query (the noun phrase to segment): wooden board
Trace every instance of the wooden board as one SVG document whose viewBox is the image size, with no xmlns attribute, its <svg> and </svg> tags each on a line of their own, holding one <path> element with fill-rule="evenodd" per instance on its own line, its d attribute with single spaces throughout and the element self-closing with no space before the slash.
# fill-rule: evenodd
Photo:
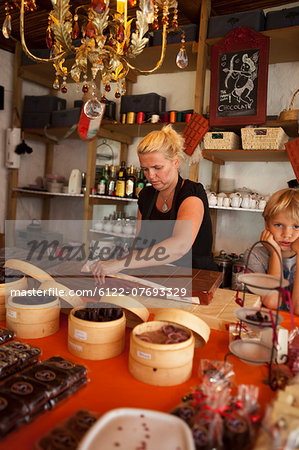
<svg viewBox="0 0 299 450">
<path fill-rule="evenodd" d="M 160 266 L 158 267 L 149 267 L 141 269 L 130 270 L 126 269 L 121 273 L 141 279 L 143 284 L 147 280 L 164 286 L 174 293 L 176 288 L 179 293 L 184 288 L 187 292 L 187 297 L 197 297 L 200 304 L 207 304 L 212 301 L 214 293 L 221 283 L 222 279 L 222 273 L 213 271 L 186 268 L 175 266 Z M 99 289 L 95 289 L 95 283 L 92 273 L 81 273 L 82 262 L 64 262 L 50 269 L 50 273 L 56 281 L 66 286 L 71 289 L 86 290 L 84 297 L 94 300 L 100 299 Z M 104 289 L 110 288 L 110 294 L 114 291 L 119 291 L 122 289 L 128 292 L 136 287 L 138 283 L 110 277 L 106 277 L 105 282 Z M 139 302 L 142 294 L 137 289 L 137 295 L 133 295 Z M 149 294 L 149 301 L 156 305 L 155 298 Z M 166 298 L 159 298 L 159 308 Z M 113 296 L 111 296 L 111 301 L 113 304 Z"/>
</svg>

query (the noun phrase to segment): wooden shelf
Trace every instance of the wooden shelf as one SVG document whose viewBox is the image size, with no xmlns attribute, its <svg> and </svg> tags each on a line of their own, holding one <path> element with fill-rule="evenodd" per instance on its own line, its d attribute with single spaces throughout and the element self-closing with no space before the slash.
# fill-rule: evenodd
<svg viewBox="0 0 299 450">
<path fill-rule="evenodd" d="M 269 63 L 271 64 L 289 62 L 293 62 L 298 61 L 299 49 L 299 26 L 295 26 L 293 27 L 283 28 L 272 30 L 260 31 L 261 34 L 270 38 L 270 46 Z M 220 41 L 222 37 L 217 38 L 207 39 L 206 42 L 209 47 Z"/>
<path fill-rule="evenodd" d="M 24 197 L 30 197 L 35 196 L 42 197 L 46 196 L 57 197 L 72 198 L 76 197 L 76 198 L 80 197 L 83 198 L 85 194 L 79 194 L 59 193 L 54 193 L 46 191 L 42 191 L 26 189 L 22 188 L 13 188 L 12 190 L 17 193 L 17 196 Z"/>
<path fill-rule="evenodd" d="M 118 129 L 120 133 L 132 137 L 130 138 L 137 137 L 143 137 L 149 133 L 155 130 L 160 130 L 169 123 L 148 123 L 136 124 L 138 123 L 132 124 L 122 124 L 118 122 L 103 121 L 102 125 L 103 129 L 111 131 L 111 132 Z M 183 131 L 185 126 L 186 126 L 186 122 L 179 122 L 171 124 L 176 131 L 181 132 Z"/>
<path fill-rule="evenodd" d="M 66 139 L 77 139 L 86 142 L 82 140 L 78 134 L 76 128 L 71 134 L 67 136 L 68 131 L 70 130 L 70 127 L 50 127 L 45 130 L 44 128 L 28 128 L 24 129 L 24 135 L 25 139 L 30 140 L 38 141 L 46 143 L 53 143 Z M 123 134 L 120 128 L 115 126 L 111 129 L 102 126 L 99 131 L 98 137 L 110 139 L 123 143 L 128 144 L 132 144 L 132 139 L 128 134 Z M 50 138 L 53 137 L 53 139 Z"/>
<path fill-rule="evenodd" d="M 220 164 L 227 161 L 256 162 L 277 162 L 288 161 L 288 158 L 286 150 L 228 150 L 220 150 L 216 149 L 212 150 L 208 149 L 203 149 L 203 154 L 204 158 L 214 162 Z"/>
<path fill-rule="evenodd" d="M 197 42 L 192 41 L 184 43 L 188 56 L 189 62 L 187 68 L 182 70 L 176 66 L 176 57 L 182 43 L 168 44 L 166 48 L 166 55 L 161 68 L 153 73 L 171 73 L 196 70 L 197 47 L 198 47 Z M 33 64 L 22 65 L 19 70 L 18 74 L 20 78 L 34 82 L 49 88 L 52 88 L 55 76 L 55 72 L 52 63 L 32 63 Z M 133 60 L 130 60 L 130 63 L 139 69 L 148 70 L 153 68 L 160 58 L 161 46 L 154 46 L 152 47 L 146 47 L 140 55 Z M 136 82 L 138 72 L 130 71 L 127 78 L 133 82 Z M 65 61 L 66 68 L 70 69 L 74 62 L 74 58 L 70 58 Z M 73 81 L 69 77 L 68 82 Z"/>
<path fill-rule="evenodd" d="M 135 234 L 130 234 L 132 235 L 122 233 L 118 233 L 105 231 L 101 230 L 92 229 L 88 230 L 93 233 L 100 234 L 108 235 L 111 236 L 127 238 L 135 238 Z"/>
<path fill-rule="evenodd" d="M 132 198 L 126 198 L 111 196 L 98 195 L 94 195 L 90 194 L 89 196 L 90 202 L 92 205 L 99 204 L 110 204 L 113 202 L 135 202 L 135 203 L 139 200 Z"/>
<path fill-rule="evenodd" d="M 238 207 L 227 207 L 213 206 L 209 205 L 210 210 L 211 209 L 224 210 L 235 212 L 235 211 L 248 212 L 262 213 L 264 211 L 260 209 L 253 209 Z"/>
</svg>

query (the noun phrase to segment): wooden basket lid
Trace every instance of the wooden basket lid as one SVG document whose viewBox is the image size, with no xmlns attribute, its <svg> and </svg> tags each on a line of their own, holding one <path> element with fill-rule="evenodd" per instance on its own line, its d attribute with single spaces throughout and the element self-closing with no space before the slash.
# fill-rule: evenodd
<svg viewBox="0 0 299 450">
<path fill-rule="evenodd" d="M 62 284 L 58 283 L 53 279 L 46 281 L 40 285 L 39 289 L 43 290 L 48 291 L 53 288 L 54 294 L 55 295 L 56 295 L 70 306 L 70 308 L 76 307 L 84 305 L 84 301 L 77 294 L 76 296 L 74 291 L 69 289 L 65 286 Z M 67 305 L 63 304 L 64 309 Z"/>
<path fill-rule="evenodd" d="M 72 307 L 80 306 L 84 304 L 83 300 L 72 291 L 63 285 L 55 281 L 48 273 L 36 266 L 28 262 L 17 259 L 10 259 L 6 261 L 5 266 L 6 267 L 20 271 L 33 278 L 37 280 L 41 283 L 38 289 L 45 290 L 53 289 L 59 298 L 64 300 Z M 59 292 L 59 295 L 56 293 Z"/>
<path fill-rule="evenodd" d="M 203 347 L 208 341 L 210 334 L 210 329 L 206 322 L 201 319 L 193 314 L 187 311 L 182 309 L 172 308 L 163 308 L 158 310 L 155 314 L 155 320 L 159 320 L 171 322 L 176 324 L 181 325 L 190 330 L 194 333 L 195 339 L 195 347 Z"/>
<path fill-rule="evenodd" d="M 8 259 L 5 263 L 4 267 L 6 267 L 12 269 L 17 270 L 26 274 L 42 283 L 47 280 L 52 280 L 54 281 L 52 277 L 46 272 L 38 267 L 28 262 L 17 259 Z"/>
<path fill-rule="evenodd" d="M 109 296 L 105 295 L 101 297 L 101 301 L 114 304 L 121 307 L 121 308 L 125 309 L 127 321 L 127 327 L 132 328 L 136 325 L 141 322 L 147 322 L 150 313 L 148 309 L 141 303 L 136 300 L 136 299 L 126 295 L 122 296 L 119 295 L 115 296 Z"/>
</svg>

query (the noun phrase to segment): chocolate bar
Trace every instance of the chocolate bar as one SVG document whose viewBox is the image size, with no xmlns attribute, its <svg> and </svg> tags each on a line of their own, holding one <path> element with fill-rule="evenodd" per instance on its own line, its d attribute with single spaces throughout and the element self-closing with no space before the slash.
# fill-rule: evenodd
<svg viewBox="0 0 299 450">
<path fill-rule="evenodd" d="M 86 303 L 86 308 L 80 309 L 74 312 L 74 316 L 82 320 L 98 322 L 104 322 L 116 320 L 122 317 L 123 313 L 121 308 L 120 308 L 115 305 L 108 303 L 98 303 L 98 306 L 95 306 L 95 303 Z"/>
<path fill-rule="evenodd" d="M 36 380 L 29 379 L 21 375 L 15 375 L 10 378 L 1 386 L 0 391 L 0 396 L 8 394 L 12 397 L 22 402 L 28 409 L 30 414 L 32 414 L 41 408 L 49 399 L 49 395 L 45 389 L 44 385 Z"/>
<path fill-rule="evenodd" d="M 65 374 L 69 377 L 70 383 L 71 384 L 86 376 L 87 370 L 83 365 L 76 364 L 59 356 L 53 356 L 46 360 L 42 361 L 43 365 L 44 365 L 53 370 L 54 369 Z"/>
<path fill-rule="evenodd" d="M 29 414 L 29 408 L 20 400 L 8 392 L 0 392 L 0 437 L 2 438 L 11 431 L 24 421 L 27 414 Z"/>
<path fill-rule="evenodd" d="M 86 386 L 87 380 L 85 377 L 79 380 L 67 389 L 55 397 L 49 399 L 48 404 L 49 408 L 51 408 L 51 409 L 58 403 L 65 400 L 66 399 L 72 394 L 73 394 L 82 387 Z"/>
<path fill-rule="evenodd" d="M 100 414 L 86 410 L 79 410 L 62 424 L 56 427 L 36 442 L 34 448 L 36 450 L 63 449 L 73 450 L 77 448 L 80 441 L 88 430 L 95 422 L 98 418 Z"/>
<path fill-rule="evenodd" d="M 44 385 L 45 389 L 48 393 L 50 398 L 55 397 L 70 387 L 77 380 L 70 372 L 61 370 L 56 366 L 49 367 L 46 363 L 40 362 L 40 363 L 28 369 L 21 374 L 29 379 L 37 380 Z"/>
<path fill-rule="evenodd" d="M 1 347 L 0 350 L 0 379 L 5 377 L 7 373 L 17 366 L 18 366 L 19 360 L 18 356 L 15 353 L 8 349 Z"/>
<path fill-rule="evenodd" d="M 14 335 L 14 332 L 4 327 L 0 327 L 0 344 L 3 344 L 12 339 L 13 339 Z"/>
<path fill-rule="evenodd" d="M 13 341 L 8 343 L 1 347 L 1 350 L 6 349 L 8 349 L 14 351 L 16 355 L 19 359 L 21 364 L 25 363 L 28 360 L 32 358 L 33 359 L 39 356 L 41 352 L 39 348 L 30 346 L 31 345 L 18 341 Z"/>
</svg>

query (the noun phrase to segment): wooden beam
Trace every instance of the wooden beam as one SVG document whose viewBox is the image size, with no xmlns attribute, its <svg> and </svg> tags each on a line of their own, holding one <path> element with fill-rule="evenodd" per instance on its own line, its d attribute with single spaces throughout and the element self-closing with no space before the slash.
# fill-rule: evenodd
<svg viewBox="0 0 299 450">
<path fill-rule="evenodd" d="M 207 56 L 206 43 L 208 24 L 211 6 L 211 0 L 202 0 L 201 4 L 200 23 L 198 45 L 197 61 L 196 72 L 195 93 L 194 106 L 194 111 L 202 115 L 203 109 L 203 103 L 205 88 L 206 67 L 207 68 L 206 62 Z M 189 174 L 189 178 L 194 181 L 198 181 L 199 162 L 190 166 Z"/>
<path fill-rule="evenodd" d="M 14 191 L 13 193 L 13 188 L 17 187 L 18 183 L 18 170 L 16 169 L 9 169 L 8 180 L 8 190 L 7 211 L 7 219 L 10 220 L 16 220 L 16 215 L 17 201 Z"/>
<path fill-rule="evenodd" d="M 129 136 L 113 131 L 111 131 L 102 127 L 101 127 L 99 131 L 98 137 L 100 137 L 109 139 L 113 140 L 126 144 L 131 144 L 132 142 L 132 138 Z"/>
<path fill-rule="evenodd" d="M 84 216 L 83 214 L 84 221 L 92 220 L 92 210 L 93 208 L 89 201 L 89 197 L 91 190 L 94 186 L 95 182 L 95 178 L 96 156 L 98 139 L 96 138 L 88 142 L 87 168 L 86 169 L 86 189 L 84 199 Z"/>
<path fill-rule="evenodd" d="M 18 71 L 21 63 L 21 59 L 22 51 L 20 43 L 18 42 L 15 48 L 14 62 L 13 79 L 13 86 L 12 109 L 12 128 L 21 128 L 22 106 L 22 81 L 18 75 Z"/>
<path fill-rule="evenodd" d="M 52 143 L 47 143 L 46 148 L 46 153 L 44 171 L 44 175 L 51 174 L 53 169 L 53 162 L 54 148 L 54 144 Z"/>
</svg>

